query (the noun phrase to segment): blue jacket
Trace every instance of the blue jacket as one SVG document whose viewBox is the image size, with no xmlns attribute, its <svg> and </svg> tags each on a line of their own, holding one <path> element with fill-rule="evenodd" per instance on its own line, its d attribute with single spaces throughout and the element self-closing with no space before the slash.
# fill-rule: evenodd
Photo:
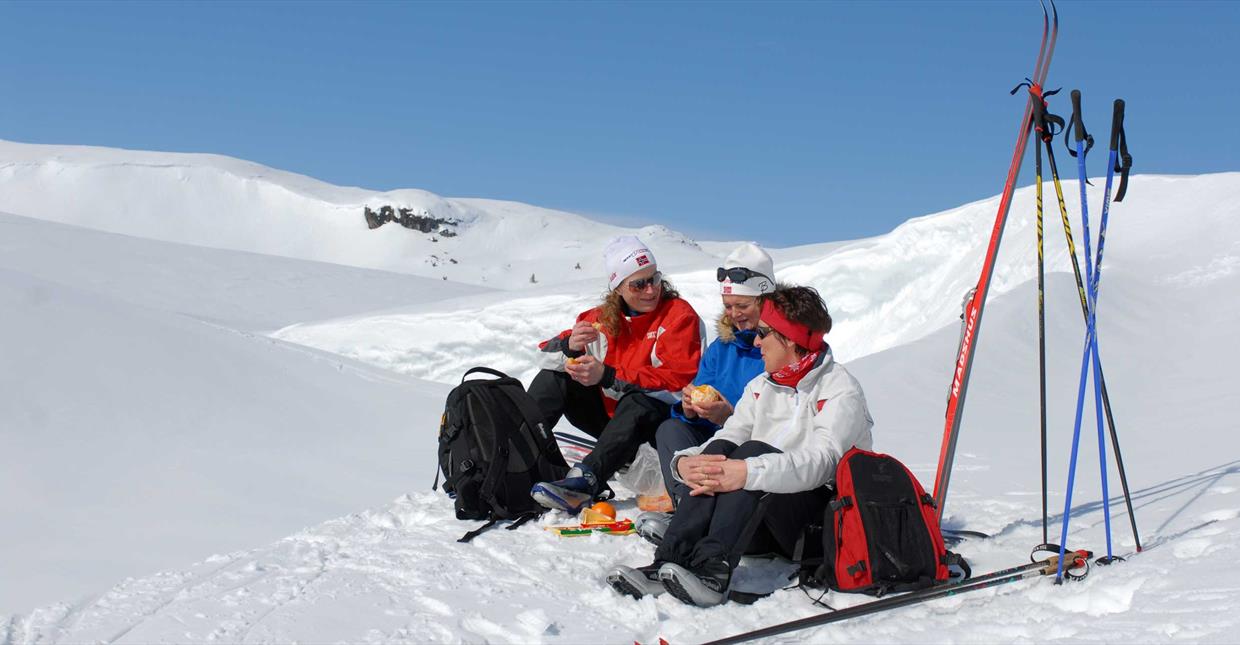
<svg viewBox="0 0 1240 645">
<path fill-rule="evenodd" d="M 702 357 L 698 372 L 694 380 L 693 385 L 710 385 L 718 390 L 734 408 L 747 383 L 765 370 L 760 349 L 754 346 L 755 332 L 751 330 L 738 330 L 721 326 L 719 336 L 707 348 Z M 701 417 L 685 418 L 682 403 L 676 403 L 671 410 L 671 417 L 701 428 L 716 430 L 719 426 Z"/>
</svg>

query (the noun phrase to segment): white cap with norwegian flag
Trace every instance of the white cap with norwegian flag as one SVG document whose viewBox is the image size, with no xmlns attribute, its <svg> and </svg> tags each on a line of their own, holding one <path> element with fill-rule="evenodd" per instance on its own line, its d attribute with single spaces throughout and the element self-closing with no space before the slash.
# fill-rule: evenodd
<svg viewBox="0 0 1240 645">
<path fill-rule="evenodd" d="M 773 263 L 771 256 L 754 243 L 744 243 L 727 256 L 720 270 L 720 294 L 728 295 L 758 296 L 775 291 Z M 733 279 L 726 270 L 736 268 L 747 269 L 745 276 L 737 276 L 738 279 Z"/>
<path fill-rule="evenodd" d="M 623 283 L 626 278 L 640 270 L 658 265 L 654 255 L 645 243 L 635 236 L 628 235 L 618 237 L 610 241 L 604 251 L 605 266 L 609 275 L 608 281 L 609 288 L 613 290 Z"/>
</svg>

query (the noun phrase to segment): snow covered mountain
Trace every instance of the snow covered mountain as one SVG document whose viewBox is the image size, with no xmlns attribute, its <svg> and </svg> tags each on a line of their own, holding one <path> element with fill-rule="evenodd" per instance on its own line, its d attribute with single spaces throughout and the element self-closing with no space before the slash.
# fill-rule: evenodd
<svg viewBox="0 0 1240 645">
<path fill-rule="evenodd" d="M 839 359 L 847 361 L 905 344 L 958 322 L 963 296 L 976 284 L 998 201 L 997 197 L 906 222 L 888 234 L 859 241 L 775 250 L 777 279 L 815 287 L 825 296 L 835 323 L 830 339 Z M 312 346 L 422 378 L 450 383 L 470 359 L 532 378 L 536 343 L 569 324 L 575 315 L 598 301 L 597 279 L 580 283 L 555 285 L 519 294 L 501 293 L 311 323 L 301 323 L 275 333 L 278 338 Z M 1240 202 L 1240 173 L 1193 177 L 1137 176 L 1129 185 L 1134 197 L 1115 207 L 1107 251 L 1107 275 L 1137 270 L 1150 281 L 1194 283 L 1232 274 L 1237 256 L 1234 238 L 1219 233 L 1235 230 L 1234 204 Z M 1036 279 L 1034 189 L 1031 185 L 1016 192 L 991 288 L 992 298 Z M 669 277 L 703 317 L 712 319 L 720 313 L 713 263 L 669 272 Z M 1071 265 L 1059 215 L 1051 211 L 1046 220 L 1046 271 L 1071 274 Z M 1101 206 L 1101 191 L 1095 191 L 1091 208 L 1096 215 Z M 1209 199 L 1185 203 L 1184 195 L 1210 195 Z M 1078 246 L 1080 235 L 1078 219 L 1073 224 Z"/>
<path fill-rule="evenodd" d="M 423 235 L 391 224 L 367 230 L 360 211 L 408 190 L 378 196 L 223 158 L 2 143 L 0 153 L 0 211 L 0 258 L 0 489 L 19 493 L 0 496 L 0 642 L 600 642 L 701 641 L 820 612 L 797 590 L 752 604 L 697 610 L 668 597 L 634 602 L 616 595 L 600 579 L 610 563 L 645 564 L 652 548 L 637 538 L 603 536 L 562 541 L 534 525 L 486 534 L 466 546 L 454 540 L 472 524 L 455 521 L 448 499 L 427 489 L 435 474 L 434 435 L 446 390 L 468 366 L 484 363 L 528 377 L 533 342 L 559 329 L 601 294 L 597 250 L 616 229 L 577 218 L 580 228 L 548 226 L 547 247 L 583 244 L 553 261 L 582 261 L 582 270 L 500 284 L 494 266 L 517 265 L 528 207 L 445 199 L 462 213 L 459 238 L 372 245 L 366 235 Z M 1145 552 L 1066 587 L 1033 581 L 789 636 L 792 642 L 1161 641 L 1227 642 L 1235 631 L 1240 524 L 1240 443 L 1235 439 L 1240 345 L 1230 340 L 1240 321 L 1240 172 L 1190 177 L 1134 176 L 1126 201 L 1112 208 L 1099 309 L 1099 339 Z M 837 321 L 829 340 L 864 386 L 875 418 L 875 447 L 903 458 L 925 482 L 932 478 L 958 330 L 959 300 L 976 279 L 996 199 L 909 221 L 886 236 L 773 251 L 780 279 L 819 287 Z M 1018 190 L 979 342 L 946 523 L 994 534 L 960 547 L 979 572 L 1021 563 L 1041 536 L 1032 187 Z M 1052 540 L 1062 511 L 1084 326 L 1057 213 L 1046 222 Z M 1095 429 L 1085 423 L 1069 544 L 1105 551 Z M 719 313 L 711 272 L 727 245 L 685 246 L 683 257 L 656 245 L 675 283 L 704 317 Z M 440 274 L 401 255 L 472 236 L 464 222 L 501 222 L 472 238 L 494 244 L 459 274 Z M 1134 545 L 1110 459 L 1114 552 L 1130 556 Z M 863 601 L 834 593 L 824 599 L 836 608 Z M 633 500 L 621 495 L 620 513 L 634 514 Z M 1069 206 L 1079 242 L 1079 209 Z M 370 270 L 379 260 L 400 273 Z"/>
<path fill-rule="evenodd" d="M 307 177 L 220 155 L 133 151 L 93 147 L 25 144 L 0 140 L 0 211 L 150 239 L 362 267 L 506 289 L 561 282 L 600 273 L 601 250 L 607 239 L 627 232 L 641 235 L 667 267 L 701 261 L 710 255 L 695 242 L 661 225 L 630 229 L 601 224 L 571 213 L 511 202 L 480 199 L 453 199 L 414 189 L 383 192 L 335 186 Z M 392 221 L 372 230 L 364 217 L 367 208 L 376 213 L 389 206 L 398 218 L 404 208 L 413 229 Z"/>
</svg>

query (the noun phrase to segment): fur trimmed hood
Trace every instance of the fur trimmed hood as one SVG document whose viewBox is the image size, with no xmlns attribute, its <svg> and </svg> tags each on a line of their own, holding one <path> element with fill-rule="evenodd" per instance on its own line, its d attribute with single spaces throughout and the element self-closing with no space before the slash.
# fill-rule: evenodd
<svg viewBox="0 0 1240 645">
<path fill-rule="evenodd" d="M 721 313 L 716 322 L 716 330 L 718 338 L 724 342 L 732 342 L 735 338 L 735 330 L 731 318 L 725 313 Z"/>
</svg>

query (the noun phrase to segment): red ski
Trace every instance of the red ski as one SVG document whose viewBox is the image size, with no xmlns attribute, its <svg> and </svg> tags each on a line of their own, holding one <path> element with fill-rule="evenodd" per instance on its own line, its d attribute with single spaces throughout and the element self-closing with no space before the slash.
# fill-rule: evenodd
<svg viewBox="0 0 1240 645">
<path fill-rule="evenodd" d="M 933 494 L 937 504 L 938 517 L 941 523 L 944 510 L 969 377 L 982 321 L 982 315 L 996 259 L 1015 187 L 1026 150 L 1030 134 L 1034 101 L 1042 101 L 1042 90 L 1049 68 L 1057 36 L 1058 16 L 1052 0 L 1051 4 L 1054 15 L 1053 28 L 1044 3 L 1044 30 L 1026 105 L 1020 121 L 1017 139 L 980 277 L 970 299 L 965 304 L 962 319 L 963 328 L 945 415 L 945 427 Z"/>
</svg>

